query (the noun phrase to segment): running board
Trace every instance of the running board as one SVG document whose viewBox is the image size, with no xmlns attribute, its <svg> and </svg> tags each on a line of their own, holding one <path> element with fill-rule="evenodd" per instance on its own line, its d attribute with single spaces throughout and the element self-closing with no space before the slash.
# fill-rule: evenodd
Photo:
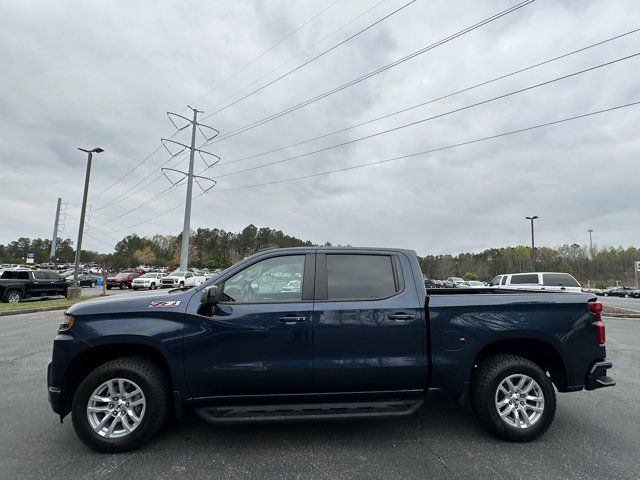
<svg viewBox="0 0 640 480">
<path fill-rule="evenodd" d="M 200 417 L 212 423 L 234 423 L 264 421 L 296 420 L 353 418 L 399 416 L 407 416 L 415 413 L 422 404 L 424 400 L 383 400 L 379 401 L 371 401 L 340 403 L 336 402 L 328 403 L 265 405 L 217 406 L 202 407 L 195 410 Z"/>
</svg>

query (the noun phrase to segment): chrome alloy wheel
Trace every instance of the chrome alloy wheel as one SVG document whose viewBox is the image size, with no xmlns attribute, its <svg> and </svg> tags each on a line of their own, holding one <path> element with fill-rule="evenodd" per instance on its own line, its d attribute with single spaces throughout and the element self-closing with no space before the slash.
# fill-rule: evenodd
<svg viewBox="0 0 640 480">
<path fill-rule="evenodd" d="M 544 395 L 540 386 L 533 378 L 523 374 L 515 374 L 507 377 L 500 383 L 496 391 L 495 398 L 495 405 L 501 419 L 511 427 L 525 429 L 530 427 L 539 421 L 544 411 Z"/>
<path fill-rule="evenodd" d="M 99 435 L 106 438 L 119 438 L 127 436 L 139 426 L 143 419 L 146 409 L 146 402 L 144 394 L 138 385 L 127 379 L 117 378 L 106 381 L 96 388 L 90 397 L 86 408 L 88 421 L 95 432 Z"/>
<path fill-rule="evenodd" d="M 19 303 L 21 297 L 20 293 L 16 292 L 10 292 L 7 296 L 7 302 L 10 303 Z"/>
</svg>

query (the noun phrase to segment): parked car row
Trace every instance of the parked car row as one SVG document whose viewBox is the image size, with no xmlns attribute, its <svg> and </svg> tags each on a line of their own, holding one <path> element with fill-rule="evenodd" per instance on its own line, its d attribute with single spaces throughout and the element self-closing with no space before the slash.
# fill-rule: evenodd
<svg viewBox="0 0 640 480">
<path fill-rule="evenodd" d="M 630 287 L 610 287 L 605 289 L 600 290 L 596 290 L 594 293 L 599 296 L 609 297 L 636 298 L 640 298 L 640 290 L 634 289 Z"/>
<path fill-rule="evenodd" d="M 526 273 L 506 274 L 497 275 L 489 283 L 473 280 L 466 281 L 460 277 L 449 277 L 445 280 L 437 280 L 431 279 L 423 275 L 426 288 L 482 288 L 505 289 L 527 290 L 580 292 L 583 290 L 580 284 L 574 277 L 567 273 L 557 272 L 530 272 Z"/>
</svg>

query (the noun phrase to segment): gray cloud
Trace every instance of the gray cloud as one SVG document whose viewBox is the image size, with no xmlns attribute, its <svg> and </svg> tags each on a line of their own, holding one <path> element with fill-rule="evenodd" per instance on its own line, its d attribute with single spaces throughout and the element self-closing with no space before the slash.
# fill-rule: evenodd
<svg viewBox="0 0 640 480">
<path fill-rule="evenodd" d="M 608 107 L 640 99 L 637 58 L 532 91 L 372 139 L 278 165 L 220 179 L 215 192 L 194 200 L 192 226 L 238 230 L 249 223 L 277 228 L 310 241 L 414 248 L 420 253 L 453 253 L 529 242 L 529 230 L 524 215 L 538 214 L 537 237 L 540 244 L 586 243 L 588 227 L 599 245 L 637 245 L 640 232 L 638 220 L 638 166 L 640 106 L 539 130 L 377 166 L 271 186 L 229 191 L 223 189 L 315 173 L 438 147 Z M 104 4 L 68 2 L 6 2 L 0 5 L 0 62 L 4 67 L 0 82 L 0 201 L 0 244 L 21 236 L 49 237 L 58 195 L 70 204 L 64 236 L 76 237 L 85 161 L 77 146 L 103 146 L 92 173 L 88 247 L 103 252 L 126 234 L 179 233 L 182 223 L 182 207 L 149 223 L 142 223 L 184 201 L 184 187 L 111 223 L 99 226 L 169 187 L 157 172 L 158 181 L 122 202 L 99 210 L 169 158 L 161 150 L 116 186 L 95 196 L 158 146 L 160 137 L 172 134 L 165 112 L 182 110 L 331 2 L 306 1 L 248 2 L 125 2 Z M 209 147 L 224 159 L 209 171 L 215 176 L 370 134 L 637 52 L 639 33 L 507 79 L 397 116 L 315 142 L 233 165 L 230 161 L 338 129 L 424 101 L 632 29 L 640 23 L 640 12 L 634 1 L 570 2 L 539 0 L 517 12 L 366 81 L 298 111 Z M 335 51 L 259 93 L 206 120 L 225 133 L 342 84 L 484 18 L 515 2 L 420 1 Z M 207 110 L 378 2 L 341 0 L 287 41 L 198 102 L 198 107 Z M 277 72 L 282 73 L 403 3 L 390 0 Z M 183 158 L 169 164 L 184 169 L 188 164 Z"/>
</svg>

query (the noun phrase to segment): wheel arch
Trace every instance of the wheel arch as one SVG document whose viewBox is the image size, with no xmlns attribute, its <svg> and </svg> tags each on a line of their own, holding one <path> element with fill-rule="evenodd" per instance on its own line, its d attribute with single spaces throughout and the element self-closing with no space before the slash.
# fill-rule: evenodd
<svg viewBox="0 0 640 480">
<path fill-rule="evenodd" d="M 143 343 L 138 343 L 128 342 L 104 344 L 91 347 L 81 352 L 71 360 L 64 374 L 62 388 L 63 396 L 61 404 L 65 415 L 70 412 L 72 400 L 79 385 L 86 376 L 97 367 L 116 358 L 129 357 L 143 358 L 152 362 L 161 368 L 165 374 L 172 396 L 176 398 L 176 385 L 181 383 L 175 377 L 175 373 L 171 370 L 169 362 L 161 350 L 153 346 Z"/>
<path fill-rule="evenodd" d="M 546 372 L 547 372 L 559 391 L 566 391 L 567 387 L 567 373 L 565 361 L 557 349 L 550 343 L 544 340 L 528 338 L 512 338 L 494 341 L 484 346 L 477 354 L 470 372 L 469 373 L 470 380 L 476 367 L 485 359 L 494 355 L 507 353 L 520 356 L 528 359 L 536 364 Z"/>
<path fill-rule="evenodd" d="M 5 289 L 2 296 L 2 302 L 6 301 L 8 294 L 12 292 L 19 292 L 22 298 L 26 298 L 26 294 L 24 288 L 20 286 L 10 286 Z"/>
</svg>

